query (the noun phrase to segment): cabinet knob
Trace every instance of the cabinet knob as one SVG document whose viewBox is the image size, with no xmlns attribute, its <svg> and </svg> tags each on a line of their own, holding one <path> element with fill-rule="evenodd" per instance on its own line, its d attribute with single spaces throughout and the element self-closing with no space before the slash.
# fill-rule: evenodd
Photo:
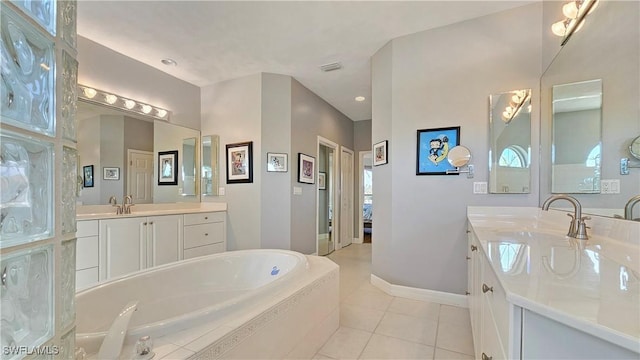
<svg viewBox="0 0 640 360">
<path fill-rule="evenodd" d="M 490 291 L 491 292 L 493 292 L 493 287 L 490 287 L 483 283 L 482 288 L 483 293 L 486 293 Z"/>
<path fill-rule="evenodd" d="M 147 224 L 147 222 L 144 222 L 143 225 L 146 226 Z"/>
<path fill-rule="evenodd" d="M 492 360 L 492 357 L 490 356 L 488 356 L 484 353 L 483 352 L 481 356 L 482 360 Z"/>
<path fill-rule="evenodd" d="M 205 220 L 208 220 L 208 218 L 209 217 L 205 216 Z"/>
<path fill-rule="evenodd" d="M 467 234 L 471 232 L 471 230 L 466 230 L 466 232 Z"/>
<path fill-rule="evenodd" d="M 477 251 L 477 246 L 473 245 L 470 246 L 471 250 L 472 251 Z"/>
<path fill-rule="evenodd" d="M 466 259 L 469 260 L 472 258 L 469 256 L 467 256 Z"/>
<path fill-rule="evenodd" d="M 153 225 L 154 223 L 152 220 L 150 223 L 149 221 L 149 225 Z"/>
<path fill-rule="evenodd" d="M 468 290 L 467 292 L 466 290 L 465 295 L 470 295 L 471 294 Z"/>
</svg>

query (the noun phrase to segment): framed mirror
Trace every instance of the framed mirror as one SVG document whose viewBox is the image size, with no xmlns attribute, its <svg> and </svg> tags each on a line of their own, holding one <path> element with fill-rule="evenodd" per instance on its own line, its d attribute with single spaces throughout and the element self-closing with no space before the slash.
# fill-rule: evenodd
<svg viewBox="0 0 640 360">
<path fill-rule="evenodd" d="M 182 144 L 182 170 L 181 174 L 182 178 L 182 196 L 196 196 L 197 194 L 198 179 L 197 174 L 198 160 L 197 162 L 198 155 L 197 138 L 184 138 Z"/>
<path fill-rule="evenodd" d="M 489 173 L 489 192 L 493 194 L 503 194 L 507 193 L 516 194 L 530 193 L 531 183 L 531 89 L 524 89 L 490 95 L 490 112 L 489 116 L 490 128 Z"/>
<path fill-rule="evenodd" d="M 202 153 L 201 176 L 201 188 L 202 196 L 218 196 L 219 178 L 219 160 L 218 156 L 219 152 L 219 135 L 208 135 L 206 136 L 202 136 Z"/>
</svg>

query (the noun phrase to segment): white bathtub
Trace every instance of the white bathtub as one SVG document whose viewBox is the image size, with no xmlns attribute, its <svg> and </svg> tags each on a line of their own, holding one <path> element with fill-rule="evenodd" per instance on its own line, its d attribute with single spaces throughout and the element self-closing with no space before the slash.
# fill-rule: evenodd
<svg viewBox="0 0 640 360">
<path fill-rule="evenodd" d="M 138 307 L 130 322 L 125 345 L 130 347 L 141 336 L 148 335 L 164 344 L 171 344 L 183 348 L 185 354 L 196 357 L 229 334 L 242 330 L 243 323 L 247 323 L 302 291 L 309 292 L 309 287 L 333 272 L 337 285 L 337 266 L 328 259 L 307 256 L 294 252 L 282 250 L 244 250 L 211 255 L 157 267 L 112 280 L 77 293 L 76 298 L 77 319 L 76 346 L 84 348 L 89 354 L 97 352 L 106 332 L 117 315 L 128 302 L 138 300 Z M 183 333 L 185 329 L 203 329 L 203 335 L 218 328 L 217 335 L 210 344 L 185 344 L 185 339 L 172 339 L 172 335 Z M 237 338 L 233 346 L 225 346 L 224 357 L 240 343 Z M 264 357 L 265 353 L 257 353 L 254 357 Z M 247 320 L 240 323 L 236 320 L 241 317 Z M 322 299 L 322 291 L 316 293 Z M 338 301 L 336 292 L 335 308 Z M 323 311 L 323 316 L 331 315 Z M 256 313 L 254 317 L 246 315 Z M 243 352 L 243 356 L 252 356 Z M 277 349 L 280 354 L 284 349 Z"/>
</svg>

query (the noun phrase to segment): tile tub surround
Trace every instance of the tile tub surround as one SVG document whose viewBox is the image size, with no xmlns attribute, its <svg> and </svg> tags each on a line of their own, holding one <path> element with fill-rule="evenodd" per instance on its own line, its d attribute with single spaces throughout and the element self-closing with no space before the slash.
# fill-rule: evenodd
<svg viewBox="0 0 640 360">
<path fill-rule="evenodd" d="M 132 214 L 122 214 L 116 215 L 115 208 L 111 205 L 78 205 L 76 208 L 76 216 L 77 220 L 95 220 L 115 218 L 161 215 L 182 214 L 206 212 L 210 212 L 227 211 L 227 203 L 160 203 L 158 204 L 136 204 L 131 209 Z"/>
<path fill-rule="evenodd" d="M 325 258 L 306 256 L 308 265 L 301 275 L 290 279 L 287 284 L 278 288 L 275 295 L 267 294 L 250 305 L 231 313 L 216 316 L 214 320 L 195 324 L 186 329 L 176 331 L 160 336 L 153 336 L 153 348 L 157 359 L 187 359 L 240 358 L 244 359 L 281 358 L 293 351 L 299 354 L 308 354 L 309 359 L 317 349 L 338 327 L 339 268 L 336 264 Z M 121 354 L 132 354 L 132 345 L 127 345 Z"/>
<path fill-rule="evenodd" d="M 506 293 L 506 298 L 509 302 L 634 352 L 640 352 L 640 254 L 640 223 L 596 216 L 587 221 L 590 239 L 585 242 L 565 237 L 569 222 L 566 212 L 553 210 L 543 211 L 538 208 L 491 207 L 468 207 L 468 219 L 473 231 Z M 505 268 L 509 263 L 500 250 L 501 245 L 525 249 L 524 255 L 517 260 L 522 262 L 520 270 L 510 271 Z"/>
</svg>

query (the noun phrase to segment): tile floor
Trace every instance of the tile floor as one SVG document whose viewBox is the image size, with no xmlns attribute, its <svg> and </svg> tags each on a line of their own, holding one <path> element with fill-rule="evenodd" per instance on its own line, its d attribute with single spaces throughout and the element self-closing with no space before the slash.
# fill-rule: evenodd
<svg viewBox="0 0 640 360">
<path fill-rule="evenodd" d="M 473 359 L 473 343 L 468 309 L 390 296 L 370 284 L 371 264 L 371 244 L 353 244 L 345 248 L 334 252 L 328 257 L 340 265 L 340 327 L 319 350 L 313 359 Z"/>
</svg>

